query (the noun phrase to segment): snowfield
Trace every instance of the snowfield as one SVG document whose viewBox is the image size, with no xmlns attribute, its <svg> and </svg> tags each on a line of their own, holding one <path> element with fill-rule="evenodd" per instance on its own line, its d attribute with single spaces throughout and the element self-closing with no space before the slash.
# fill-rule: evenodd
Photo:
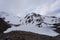
<svg viewBox="0 0 60 40">
<path fill-rule="evenodd" d="M 29 25 L 28 26 L 24 25 L 25 26 L 14 27 L 14 26 L 10 28 L 3 32 L 6 33 L 13 31 L 24 31 L 31 32 L 44 35 L 52 36 L 53 37 L 58 35 L 60 34 L 54 31 L 53 30 L 55 29 L 45 27 L 39 28 L 35 26 Z"/>
</svg>

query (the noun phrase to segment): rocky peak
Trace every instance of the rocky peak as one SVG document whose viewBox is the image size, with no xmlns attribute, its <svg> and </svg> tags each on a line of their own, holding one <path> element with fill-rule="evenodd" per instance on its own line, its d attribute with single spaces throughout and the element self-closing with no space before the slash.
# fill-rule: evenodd
<svg viewBox="0 0 60 40">
<path fill-rule="evenodd" d="M 32 13 L 25 16 L 25 20 L 26 18 L 25 23 L 29 24 L 27 23 L 30 23 L 35 24 L 40 27 L 41 23 L 42 25 L 43 20 L 40 14 Z"/>
<path fill-rule="evenodd" d="M 55 24 L 59 24 L 60 22 L 59 23 L 60 19 L 60 18 L 53 16 L 43 16 L 39 14 L 33 13 L 29 14 L 28 14 L 23 18 L 25 19 L 25 23 L 28 24 L 30 23 L 36 25 L 36 26 L 41 27 L 44 25 L 45 26 L 50 26 L 48 27 L 52 26 L 55 26 Z"/>
<path fill-rule="evenodd" d="M 5 19 L 0 18 L 0 34 L 2 31 L 2 33 L 6 30 L 11 27 L 8 23 L 3 20 Z"/>
</svg>

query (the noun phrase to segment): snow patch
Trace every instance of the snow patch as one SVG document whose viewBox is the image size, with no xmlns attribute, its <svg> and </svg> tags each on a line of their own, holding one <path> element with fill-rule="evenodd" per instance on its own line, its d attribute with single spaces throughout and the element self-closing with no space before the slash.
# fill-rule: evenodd
<svg viewBox="0 0 60 40">
<path fill-rule="evenodd" d="M 54 31 L 53 30 L 52 28 L 44 27 L 39 28 L 35 26 L 31 25 L 26 25 L 28 26 L 24 25 L 23 26 L 15 27 L 14 26 L 10 28 L 3 32 L 6 33 L 13 31 L 24 31 L 36 33 L 42 35 L 40 34 L 45 35 L 52 36 L 53 37 L 58 35 L 60 34 Z"/>
</svg>

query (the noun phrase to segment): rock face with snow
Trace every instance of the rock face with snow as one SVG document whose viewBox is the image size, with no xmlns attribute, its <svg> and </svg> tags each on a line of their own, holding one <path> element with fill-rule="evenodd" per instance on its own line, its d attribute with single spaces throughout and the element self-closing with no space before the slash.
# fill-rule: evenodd
<svg viewBox="0 0 60 40">
<path fill-rule="evenodd" d="M 54 16 L 43 16 L 39 14 L 33 13 L 28 14 L 24 17 L 22 18 L 17 16 L 13 14 L 9 14 L 5 12 L 0 12 L 0 18 L 1 18 L 5 19 L 3 20 L 9 23 L 10 25 L 11 23 L 13 27 L 14 24 L 15 26 L 19 26 L 25 24 L 26 25 L 30 24 L 34 25 L 38 27 L 49 27 L 56 26 L 58 24 L 60 24 L 60 18 L 58 18 Z M 15 25 L 15 24 L 16 24 L 17 25 Z M 58 25 L 58 26 L 59 26 L 60 25 Z"/>
<path fill-rule="evenodd" d="M 35 33 L 40 35 L 44 35 L 48 36 L 55 37 L 59 35 L 60 35 L 60 30 L 59 32 L 60 28 L 60 18 L 53 16 L 43 16 L 39 14 L 34 13 L 28 14 L 24 17 L 22 18 L 17 16 L 13 14 L 8 14 L 5 12 L 0 12 L 0 31 L 4 33 L 2 34 L 4 34 L 14 31 L 22 31 Z"/>
<path fill-rule="evenodd" d="M 11 27 L 8 23 L 3 20 L 5 19 L 0 18 L 0 32 L 2 32 L 2 33 L 6 30 Z"/>
<path fill-rule="evenodd" d="M 36 26 L 41 27 L 53 27 L 57 25 L 57 24 L 60 24 L 60 18 L 53 16 L 43 16 L 39 14 L 33 13 L 29 14 L 28 14 L 24 17 L 25 21 L 24 19 L 25 23 L 26 24 L 30 24 L 30 23 Z M 60 26 L 60 25 L 59 25 L 59 26 Z"/>
<path fill-rule="evenodd" d="M 24 19 L 25 19 L 25 23 L 27 24 L 32 23 L 30 24 L 35 24 L 35 26 L 41 27 L 41 25 L 43 22 L 43 20 L 40 14 L 33 13 L 31 14 L 26 15 Z"/>
</svg>

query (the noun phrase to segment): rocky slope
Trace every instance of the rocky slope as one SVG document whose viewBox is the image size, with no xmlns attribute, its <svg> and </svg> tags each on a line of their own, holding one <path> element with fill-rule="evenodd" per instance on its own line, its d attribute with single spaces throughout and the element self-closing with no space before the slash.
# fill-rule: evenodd
<svg viewBox="0 0 60 40">
<path fill-rule="evenodd" d="M 8 30 L 6 29 L 11 27 L 8 23 L 3 20 L 5 19 L 0 18 L 0 32 L 4 33 L 3 32 L 3 31 Z"/>
<path fill-rule="evenodd" d="M 0 40 L 60 40 L 60 36 L 52 37 L 44 35 L 37 34 L 29 32 L 21 31 L 14 31 L 9 33 L 3 34 L 4 33 L 0 34 Z"/>
</svg>

